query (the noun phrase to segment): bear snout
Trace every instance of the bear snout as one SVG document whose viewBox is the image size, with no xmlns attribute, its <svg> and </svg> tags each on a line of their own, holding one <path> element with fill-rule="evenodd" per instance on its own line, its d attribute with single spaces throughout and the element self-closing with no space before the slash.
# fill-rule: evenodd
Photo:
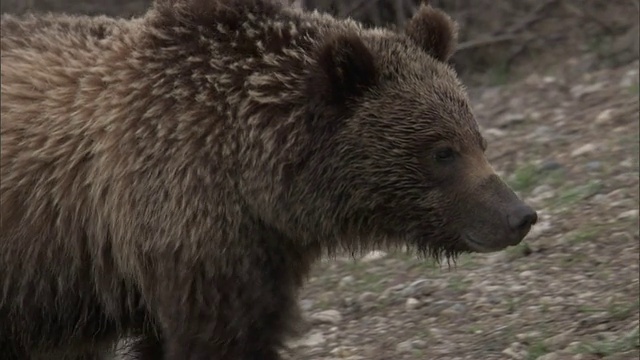
<svg viewBox="0 0 640 360">
<path fill-rule="evenodd" d="M 537 222 L 538 216 L 536 211 L 526 204 L 522 203 L 517 205 L 513 207 L 507 216 L 507 222 L 511 230 L 514 234 L 514 239 L 518 239 L 516 243 L 519 243 L 528 233 L 533 225 Z"/>
<path fill-rule="evenodd" d="M 496 175 L 491 175 L 477 188 L 475 192 L 483 195 L 468 204 L 471 208 L 475 208 L 473 221 L 464 227 L 463 237 L 467 246 L 472 250 L 478 252 L 488 252 L 499 251 L 507 247 L 519 244 L 527 235 L 538 220 L 538 213 L 521 199 Z"/>
</svg>

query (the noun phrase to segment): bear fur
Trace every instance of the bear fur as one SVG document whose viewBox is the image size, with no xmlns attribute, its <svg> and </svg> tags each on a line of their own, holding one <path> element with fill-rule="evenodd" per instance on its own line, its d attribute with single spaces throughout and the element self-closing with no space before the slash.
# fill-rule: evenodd
<svg viewBox="0 0 640 360">
<path fill-rule="evenodd" d="M 127 335 L 138 339 L 131 350 L 141 359 L 276 360 L 287 336 L 294 333 L 298 312 L 296 296 L 312 264 L 324 254 L 405 244 L 425 255 L 451 257 L 463 251 L 495 251 L 521 241 L 535 221 L 535 212 L 513 229 L 513 213 L 525 211 L 519 199 L 495 174 L 483 156 L 485 146 L 464 91 L 453 70 L 445 63 L 454 48 L 455 26 L 445 14 L 424 4 L 402 32 L 364 28 L 357 22 L 290 8 L 274 0 L 157 0 L 145 16 L 129 20 L 51 15 L 2 18 L 1 113 L 0 353 L 8 360 L 43 357 L 89 359 Z"/>
<path fill-rule="evenodd" d="M 397 28 L 402 29 L 410 18 L 416 13 L 422 3 L 426 3 L 426 0 L 370 0 L 366 1 L 358 0 L 287 0 L 291 5 L 310 10 L 316 9 L 323 12 L 326 12 L 338 18 L 351 18 L 359 22 L 368 27 L 378 27 Z"/>
</svg>

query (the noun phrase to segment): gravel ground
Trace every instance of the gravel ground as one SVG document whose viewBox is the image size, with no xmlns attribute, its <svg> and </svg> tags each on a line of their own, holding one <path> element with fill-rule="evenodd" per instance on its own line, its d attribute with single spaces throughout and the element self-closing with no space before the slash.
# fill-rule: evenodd
<svg viewBox="0 0 640 360">
<path fill-rule="evenodd" d="M 309 323 L 309 330 L 303 338 L 291 343 L 290 358 L 303 360 L 366 359 L 374 360 L 445 359 L 639 359 L 639 235 L 638 224 L 639 176 L 638 61 L 621 68 L 572 75 L 582 59 L 569 59 L 555 74 L 533 74 L 517 83 L 470 90 L 478 119 L 490 143 L 488 154 L 494 166 L 520 194 L 539 210 L 540 220 L 524 243 L 499 253 L 462 256 L 455 264 L 441 265 L 403 253 L 375 252 L 357 260 L 349 257 L 325 260 L 316 267 L 300 299 Z"/>
</svg>

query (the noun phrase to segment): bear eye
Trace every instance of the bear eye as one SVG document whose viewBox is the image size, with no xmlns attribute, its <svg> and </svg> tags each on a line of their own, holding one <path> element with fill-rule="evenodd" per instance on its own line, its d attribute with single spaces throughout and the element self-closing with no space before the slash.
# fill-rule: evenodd
<svg viewBox="0 0 640 360">
<path fill-rule="evenodd" d="M 452 148 L 448 147 L 436 150 L 435 154 L 435 158 L 437 162 L 444 163 L 449 163 L 451 162 L 455 159 L 456 153 Z"/>
</svg>

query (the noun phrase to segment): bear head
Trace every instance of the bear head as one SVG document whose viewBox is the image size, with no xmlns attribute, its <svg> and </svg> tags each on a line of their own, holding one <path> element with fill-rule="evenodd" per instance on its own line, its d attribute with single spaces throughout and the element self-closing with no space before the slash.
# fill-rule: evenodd
<svg viewBox="0 0 640 360">
<path fill-rule="evenodd" d="M 331 219 L 330 228 L 348 246 L 357 247 L 378 242 L 411 244 L 425 255 L 454 256 L 461 252 L 491 252 L 520 243 L 537 219 L 537 213 L 522 201 L 496 174 L 485 156 L 486 144 L 471 109 L 465 90 L 447 61 L 454 52 L 456 41 L 456 24 L 442 12 L 424 2 L 401 33 L 381 32 L 377 30 L 354 32 L 336 30 L 322 41 L 315 55 L 317 63 L 309 78 L 309 97 L 312 101 L 307 119 L 312 133 L 317 134 L 313 155 L 307 157 L 306 165 L 297 167 L 297 180 L 307 183 L 296 193 L 319 210 L 298 209 L 299 213 L 315 218 Z M 321 236 L 331 236 L 332 232 L 328 231 Z M 295 198 L 296 190 L 288 193 Z"/>
</svg>

